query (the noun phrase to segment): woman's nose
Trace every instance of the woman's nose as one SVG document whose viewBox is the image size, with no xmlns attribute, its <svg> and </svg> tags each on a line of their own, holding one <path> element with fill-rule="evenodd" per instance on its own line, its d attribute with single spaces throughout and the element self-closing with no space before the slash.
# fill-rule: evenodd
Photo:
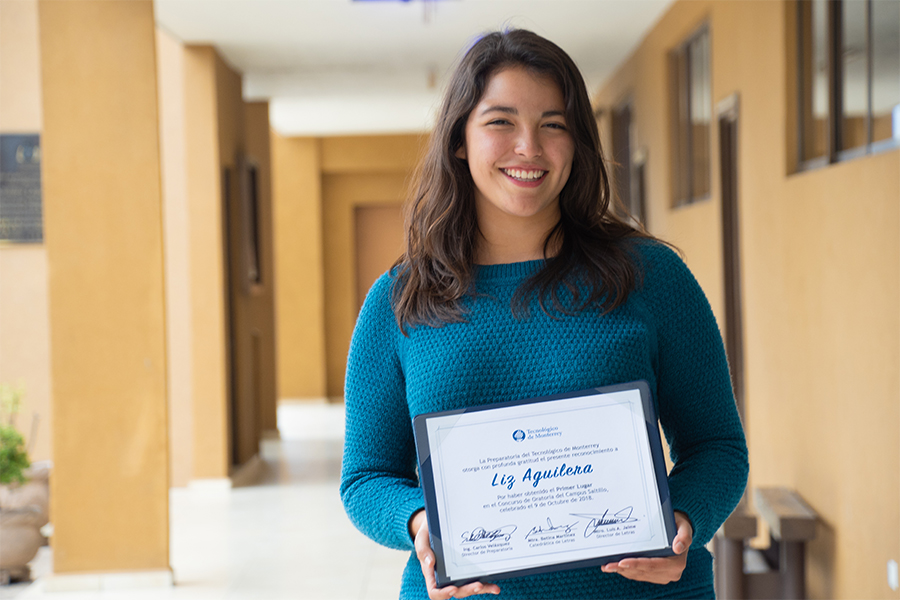
<svg viewBox="0 0 900 600">
<path fill-rule="evenodd" d="M 537 131 L 530 128 L 523 128 L 517 138 L 516 143 L 516 153 L 526 158 L 533 158 L 541 155 L 542 149 L 538 133 Z"/>
</svg>

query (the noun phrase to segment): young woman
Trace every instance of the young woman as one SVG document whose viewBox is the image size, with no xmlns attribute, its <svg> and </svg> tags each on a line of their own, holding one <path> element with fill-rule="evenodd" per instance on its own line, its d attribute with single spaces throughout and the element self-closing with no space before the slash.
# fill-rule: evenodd
<svg viewBox="0 0 900 600">
<path fill-rule="evenodd" d="M 718 328 L 704 294 L 682 261 L 668 247 L 621 221 L 609 211 L 609 187 L 596 126 L 583 80 L 571 58 L 556 45 L 528 31 L 515 30 L 483 36 L 465 55 L 451 79 L 410 201 L 405 254 L 372 288 L 360 313 L 350 348 L 346 384 L 346 436 L 341 492 L 348 515 L 360 530 L 383 545 L 413 551 L 403 577 L 401 597 L 444 599 L 488 592 L 510 598 L 712 598 L 712 558 L 704 547 L 741 497 L 747 479 L 747 453 Z M 436 589 L 410 419 L 418 414 L 592 388 L 641 379 L 649 382 L 674 465 L 668 479 L 678 530 L 673 546 L 676 557 L 626 559 L 604 566 Z"/>
</svg>

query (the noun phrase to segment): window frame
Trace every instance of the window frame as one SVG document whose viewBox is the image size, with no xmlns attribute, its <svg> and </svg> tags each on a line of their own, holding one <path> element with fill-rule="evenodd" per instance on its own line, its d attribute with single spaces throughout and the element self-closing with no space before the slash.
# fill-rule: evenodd
<svg viewBox="0 0 900 600">
<path fill-rule="evenodd" d="M 698 26 L 668 53 L 670 80 L 670 108 L 671 128 L 670 160 L 673 174 L 671 184 L 671 208 L 676 209 L 712 199 L 712 130 L 713 126 L 712 109 L 713 84 L 712 79 L 712 34 L 709 22 L 704 22 Z M 707 175 L 708 179 L 706 192 L 701 195 L 695 195 L 695 186 L 694 133 L 691 124 L 691 69 L 690 46 L 705 34 L 708 49 L 707 64 L 710 118 L 707 131 Z M 679 68 L 679 57 L 684 60 L 684 69 Z M 682 120 L 682 108 L 686 114 L 686 118 Z M 682 128 L 682 123 L 688 123 L 688 127 Z M 679 158 L 683 150 L 684 158 Z"/>
<path fill-rule="evenodd" d="M 260 170 L 258 161 L 249 156 L 240 155 L 238 159 L 240 204 L 238 208 L 241 219 L 241 277 L 245 292 L 252 294 L 259 294 L 265 289 L 267 278 L 263 263 L 263 239 L 262 218 Z"/>
<path fill-rule="evenodd" d="M 900 140 L 894 138 L 872 141 L 873 131 L 873 21 L 872 0 L 865 0 L 866 38 L 865 42 L 867 103 L 865 119 L 866 144 L 848 149 L 842 148 L 844 142 L 842 129 L 844 80 L 843 75 L 843 5 L 846 0 L 830 0 L 826 1 L 826 46 L 827 62 L 828 110 L 825 121 L 826 133 L 826 155 L 804 160 L 806 136 L 803 92 L 806 63 L 804 52 L 805 31 L 803 15 L 803 3 L 812 0 L 795 0 L 796 38 L 796 74 L 794 81 L 797 90 L 796 97 L 796 172 L 804 172 L 865 156 L 900 148 Z"/>
<path fill-rule="evenodd" d="M 629 95 L 612 107 L 610 111 L 610 125 L 612 153 L 612 191 L 615 197 L 615 205 L 620 217 L 628 217 L 631 211 L 630 195 L 631 191 L 631 148 L 633 140 L 633 127 L 634 105 L 633 98 Z M 624 147 L 619 143 L 624 139 L 626 143 Z M 627 119 L 623 119 L 623 115 L 627 115 Z"/>
</svg>

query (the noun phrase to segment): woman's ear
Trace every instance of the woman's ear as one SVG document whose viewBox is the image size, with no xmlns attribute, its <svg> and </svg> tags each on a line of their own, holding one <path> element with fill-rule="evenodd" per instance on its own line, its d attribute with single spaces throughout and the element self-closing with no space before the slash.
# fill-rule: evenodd
<svg viewBox="0 0 900 600">
<path fill-rule="evenodd" d="M 456 149 L 455 156 L 460 159 L 465 160 L 466 160 L 466 145 L 464 141 L 457 150 Z"/>
</svg>

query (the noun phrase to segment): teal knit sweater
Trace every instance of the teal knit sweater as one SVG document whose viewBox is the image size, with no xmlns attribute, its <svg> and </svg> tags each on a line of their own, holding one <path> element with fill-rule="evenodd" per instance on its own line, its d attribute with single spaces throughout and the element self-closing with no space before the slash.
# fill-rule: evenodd
<svg viewBox="0 0 900 600">
<path fill-rule="evenodd" d="M 630 581 L 619 575 L 603 573 L 598 567 L 556 572 L 497 581 L 503 598 L 565 599 L 598 598 L 688 598 L 713 596 L 711 555 L 704 547 L 741 498 L 748 474 L 747 450 L 730 383 L 728 367 L 716 322 L 702 290 L 680 258 L 662 244 L 642 242 L 634 246 L 643 277 L 624 305 L 603 316 L 598 309 L 587 309 L 574 316 L 545 314 L 533 299 L 527 316 L 514 317 L 510 304 L 516 289 L 544 264 L 540 261 L 476 267 L 475 293 L 463 299 L 467 322 L 410 328 L 408 338 L 401 333 L 390 305 L 392 278 L 386 273 L 372 287 L 361 311 L 351 343 L 346 378 L 346 436 L 340 492 L 347 512 L 357 528 L 374 540 L 391 548 L 413 551 L 403 575 L 401 598 L 428 598 L 407 526 L 412 514 L 425 506 L 417 475 L 411 419 L 418 414 L 586 389 L 643 379 L 649 382 L 674 465 L 668 479 L 674 509 L 688 514 L 695 532 L 681 580 L 664 586 Z"/>
</svg>

